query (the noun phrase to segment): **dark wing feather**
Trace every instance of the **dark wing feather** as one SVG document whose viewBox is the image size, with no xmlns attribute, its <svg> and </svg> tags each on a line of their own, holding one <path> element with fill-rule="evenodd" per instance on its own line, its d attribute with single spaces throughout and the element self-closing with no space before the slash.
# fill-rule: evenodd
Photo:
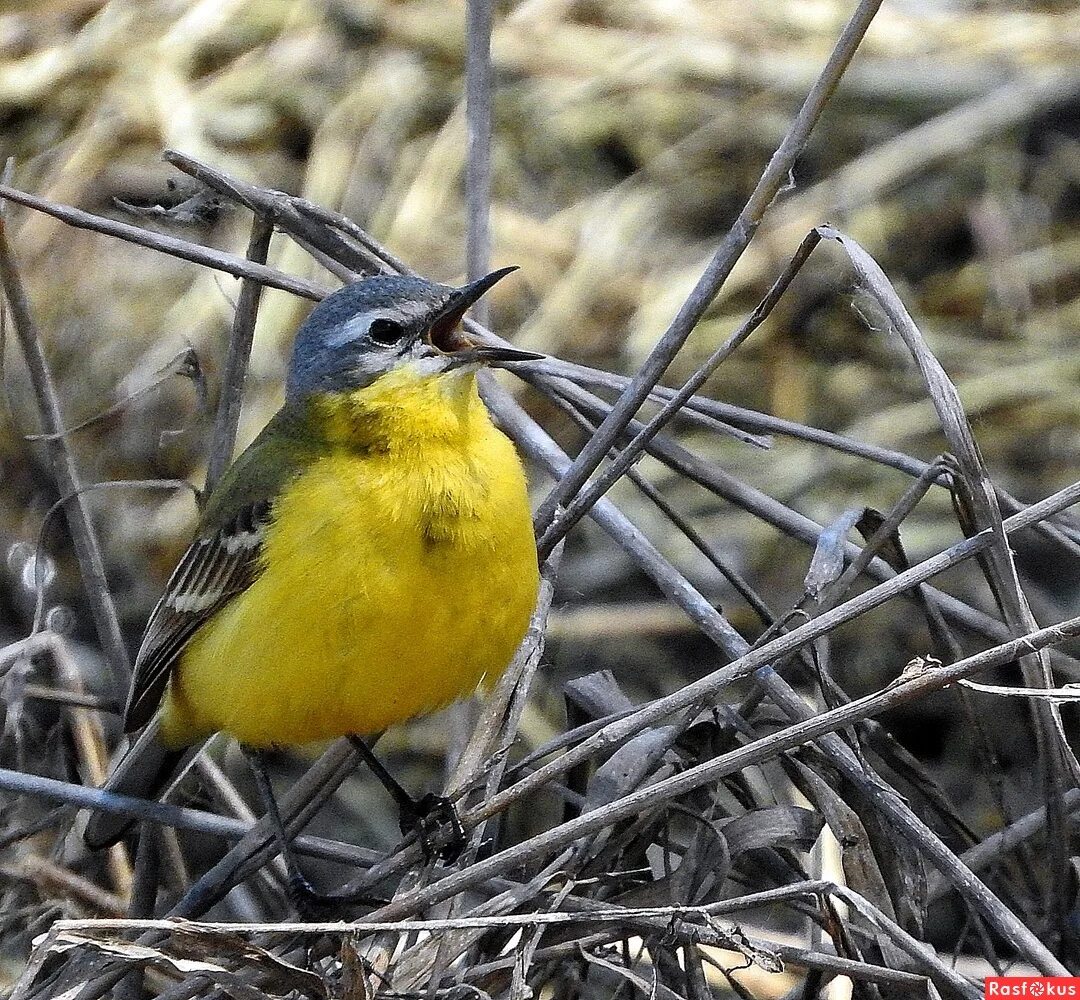
<svg viewBox="0 0 1080 1000">
<path fill-rule="evenodd" d="M 124 718 L 125 731 L 130 732 L 146 725 L 156 710 L 178 658 L 196 631 L 227 603 L 248 588 L 260 574 L 260 550 L 266 530 L 272 520 L 272 503 L 284 484 L 321 452 L 321 445 L 306 435 L 302 416 L 287 409 L 279 412 L 249 448 L 234 462 L 208 500 L 198 534 L 169 579 L 165 592 L 152 613 L 137 657 Z"/>
<path fill-rule="evenodd" d="M 235 522 L 193 542 L 170 577 L 165 592 L 152 613 L 138 654 L 124 719 L 125 731 L 132 732 L 146 724 L 156 709 L 177 658 L 199 627 L 234 597 L 249 587 L 259 573 L 259 553 L 265 529 L 269 521 L 269 504 L 258 502 L 242 509 Z"/>
</svg>

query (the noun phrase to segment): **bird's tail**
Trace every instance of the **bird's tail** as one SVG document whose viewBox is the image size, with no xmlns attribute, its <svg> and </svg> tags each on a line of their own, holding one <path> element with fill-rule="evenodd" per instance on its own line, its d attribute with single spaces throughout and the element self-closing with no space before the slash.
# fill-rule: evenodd
<svg viewBox="0 0 1080 1000">
<path fill-rule="evenodd" d="M 156 717 L 143 731 L 138 738 L 120 758 L 103 786 L 104 790 L 134 797 L 153 799 L 158 797 L 170 783 L 190 749 L 170 750 L 162 743 L 158 735 L 159 725 Z M 91 815 L 83 835 L 85 843 L 92 850 L 104 849 L 118 842 L 137 820 L 131 817 L 113 813 L 96 812 Z"/>
</svg>

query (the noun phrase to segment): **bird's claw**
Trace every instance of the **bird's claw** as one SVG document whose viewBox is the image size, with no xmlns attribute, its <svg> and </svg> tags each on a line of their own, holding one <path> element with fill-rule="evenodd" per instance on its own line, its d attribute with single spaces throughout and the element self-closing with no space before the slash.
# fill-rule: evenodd
<svg viewBox="0 0 1080 1000">
<path fill-rule="evenodd" d="M 466 833 L 453 803 L 449 798 L 428 793 L 416 802 L 413 809 L 401 814 L 400 827 L 403 835 L 415 831 L 425 857 L 429 859 L 436 858 L 449 862 L 456 860 L 466 843 Z"/>
<path fill-rule="evenodd" d="M 317 911 L 330 905 L 332 901 L 324 894 L 318 892 L 304 876 L 298 873 L 293 873 L 289 878 L 287 884 L 288 897 L 302 918 L 308 918 L 318 915 Z"/>
</svg>

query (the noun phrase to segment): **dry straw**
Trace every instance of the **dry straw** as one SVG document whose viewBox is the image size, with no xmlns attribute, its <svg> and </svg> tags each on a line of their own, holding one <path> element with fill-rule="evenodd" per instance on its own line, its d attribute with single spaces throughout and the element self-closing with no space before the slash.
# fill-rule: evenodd
<svg viewBox="0 0 1080 1000">
<path fill-rule="evenodd" d="M 51 157 L 28 155 L 5 177 L 0 266 L 10 328 L 26 368 L 6 372 L 14 427 L 36 409 L 40 435 L 11 434 L 9 452 L 40 448 L 51 498 L 17 564 L 38 609 L 0 652 L 7 725 L 0 743 L 0 918 L 21 966 L 5 990 L 10 999 L 126 997 L 666 997 L 826 995 L 843 976 L 864 996 L 981 996 L 980 976 L 1008 967 L 1064 976 L 1080 965 L 1068 927 L 1078 774 L 1060 704 L 1073 696 L 1080 620 L 1064 613 L 1080 550 L 1075 459 L 1063 445 L 1075 420 L 1077 240 L 1068 230 L 1068 130 L 1035 127 L 1080 94 L 1074 14 L 941 16 L 928 43 L 915 13 L 781 3 L 763 22 L 747 6 L 523 2 L 508 13 L 484 0 L 466 4 L 236 3 L 54 4 L 1 22 L 0 100 L 70 128 Z M 341 865 L 339 880 L 374 903 L 320 919 L 288 920 L 268 822 L 252 817 L 218 742 L 194 763 L 209 800 L 150 804 L 98 791 L 128 668 L 124 645 L 155 585 L 117 585 L 120 566 L 166 563 L 191 514 L 167 503 L 147 529 L 152 491 L 178 485 L 124 469 L 203 463 L 209 487 L 262 415 L 300 302 L 373 271 L 480 272 L 505 257 L 526 263 L 521 301 L 495 300 L 497 324 L 552 355 L 522 374 L 527 393 L 487 378 L 484 398 L 536 470 L 543 591 L 523 648 L 458 745 L 444 788 L 456 800 L 470 844 L 456 864 L 428 863 L 412 838 L 387 852 L 340 819 L 323 837 L 302 831 L 336 801 L 377 814 L 348 743 L 333 744 L 280 797 L 299 854 Z M 135 864 L 121 847 L 103 864 L 73 846 L 74 809 L 93 806 L 140 818 L 143 834 Z M 903 745 L 892 721 L 948 702 L 932 726 L 963 725 L 959 782 Z M 634 592 L 641 617 L 583 598 L 585 618 L 614 652 L 651 668 L 604 673 L 603 642 L 570 643 L 566 602 L 601 579 Z M 75 551 L 68 589 L 88 601 L 87 634 L 59 628 L 50 558 L 62 513 Z M 134 208 L 148 150 L 160 146 L 181 178 L 171 208 Z M 82 358 L 89 344 L 133 374 L 108 405 Z M 181 332 L 193 343 L 165 364 L 160 345 L 116 340 L 116 329 Z M 1026 478 L 996 472 L 1019 441 L 1045 441 Z M 198 421 L 166 436 L 144 432 L 194 408 L 174 375 L 194 381 Z M 930 947 L 930 906 L 947 898 L 957 917 Z M 1032 175 L 1020 207 L 1001 194 L 1021 166 Z M 1020 746 L 1029 758 L 1018 778 L 1004 774 L 1001 751 Z M 70 323 L 81 308 L 112 332 L 100 340 Z M 204 245 L 194 232 L 248 244 L 244 256 Z M 678 634 L 694 654 L 675 656 L 651 631 Z M 215 412 L 203 404 L 204 364 L 218 389 Z M 109 214 L 95 185 L 129 194 Z M 943 244 L 962 230 L 976 264 Z M 1005 411 L 1022 435 L 987 435 Z M 833 155 L 864 128 L 880 141 Z M 1025 550 L 1064 570 L 1033 575 Z M 973 170 L 988 178 L 980 199 L 963 190 Z M 1039 155 L 1005 141 L 1021 125 Z M 832 843 L 840 861 L 822 878 L 821 853 Z M 906 306 L 916 296 L 935 321 L 925 326 Z M 590 363 L 599 359 L 635 370 L 621 377 Z M 475 336 L 499 339 L 475 316 Z"/>
</svg>

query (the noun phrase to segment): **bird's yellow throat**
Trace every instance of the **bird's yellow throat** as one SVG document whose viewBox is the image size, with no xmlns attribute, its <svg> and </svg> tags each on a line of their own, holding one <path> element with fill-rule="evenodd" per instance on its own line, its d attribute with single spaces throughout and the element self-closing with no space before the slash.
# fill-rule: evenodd
<svg viewBox="0 0 1080 1000">
<path fill-rule="evenodd" d="M 359 390 L 315 395 L 308 402 L 309 427 L 330 441 L 346 447 L 397 452 L 449 445 L 468 452 L 472 435 L 483 434 L 485 425 L 491 426 L 490 417 L 478 394 L 474 372 L 464 369 L 436 375 L 426 374 L 418 365 L 404 364 L 382 376 L 369 386 Z"/>
<path fill-rule="evenodd" d="M 251 746 L 303 743 L 350 733 L 369 734 L 449 703 L 494 680 L 507 665 L 524 634 L 536 599 L 539 577 L 524 475 L 512 443 L 493 425 L 469 370 L 431 376 L 416 366 L 401 365 L 359 391 L 313 396 L 305 425 L 322 443 L 320 454 L 277 497 L 262 553 L 262 574 L 201 629 L 184 652 L 165 699 L 162 734 L 166 744 L 179 747 L 220 728 Z"/>
</svg>

